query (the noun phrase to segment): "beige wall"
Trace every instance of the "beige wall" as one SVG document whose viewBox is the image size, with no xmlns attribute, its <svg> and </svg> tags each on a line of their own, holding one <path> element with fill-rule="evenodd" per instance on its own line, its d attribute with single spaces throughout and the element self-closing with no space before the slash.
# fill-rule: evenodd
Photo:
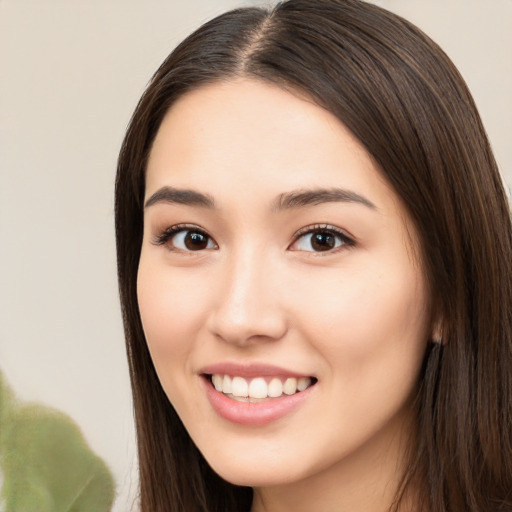
<svg viewBox="0 0 512 512">
<path fill-rule="evenodd" d="M 134 450 L 129 388 L 117 298 L 113 230 L 113 179 L 117 152 L 133 108 L 152 72 L 175 44 L 201 22 L 230 7 L 252 3 L 234 0 L 0 0 L 0 219 L 0 300 L 0 367 L 23 398 L 39 400 L 68 412 L 82 427 L 91 445 L 112 466 L 121 493 L 115 511 L 126 511 L 134 488 Z M 410 18 L 437 40 L 458 65 L 474 93 L 506 180 L 512 185 L 512 0 L 382 0 L 374 2 Z"/>
</svg>

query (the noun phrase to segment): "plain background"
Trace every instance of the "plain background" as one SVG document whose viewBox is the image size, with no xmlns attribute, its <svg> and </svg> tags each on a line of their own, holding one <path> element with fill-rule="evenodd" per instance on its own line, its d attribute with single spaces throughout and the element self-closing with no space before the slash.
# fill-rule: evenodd
<svg viewBox="0 0 512 512">
<path fill-rule="evenodd" d="M 113 185 L 117 155 L 128 120 L 149 78 L 172 48 L 198 25 L 226 9 L 259 3 L 245 0 L 0 0 L 0 333 L 0 368 L 23 400 L 38 401 L 65 411 L 80 425 L 90 445 L 110 466 L 117 480 L 119 496 L 113 509 L 117 512 L 131 511 L 136 487 L 136 458 L 129 386 L 117 292 L 113 222 Z M 509 190 L 512 182 L 512 0 L 373 0 L 378 4 L 415 22 L 445 49 L 463 74 L 477 102 Z"/>
</svg>

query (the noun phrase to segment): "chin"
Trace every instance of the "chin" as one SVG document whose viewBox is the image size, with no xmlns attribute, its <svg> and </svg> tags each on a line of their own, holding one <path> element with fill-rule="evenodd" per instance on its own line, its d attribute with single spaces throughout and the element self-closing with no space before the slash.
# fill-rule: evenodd
<svg viewBox="0 0 512 512">
<path fill-rule="evenodd" d="M 222 478 L 233 485 L 249 487 L 266 487 L 293 483 L 296 479 L 288 474 L 286 476 L 280 473 L 269 472 L 262 468 L 261 470 L 252 468 L 248 470 L 247 468 L 236 472 L 230 470 L 222 471 L 218 471 L 214 468 L 212 469 Z"/>
<path fill-rule="evenodd" d="M 304 477 L 295 465 L 294 471 L 290 471 L 292 465 L 283 461 L 269 460 L 254 460 L 254 458 L 247 459 L 225 460 L 207 460 L 210 466 L 221 478 L 234 485 L 252 487 L 263 487 L 288 484 L 301 480 Z"/>
</svg>

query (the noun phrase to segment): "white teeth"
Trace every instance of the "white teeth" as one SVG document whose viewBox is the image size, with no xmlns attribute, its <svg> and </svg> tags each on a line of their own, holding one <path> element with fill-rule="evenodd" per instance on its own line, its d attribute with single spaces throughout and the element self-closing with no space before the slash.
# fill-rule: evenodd
<svg viewBox="0 0 512 512">
<path fill-rule="evenodd" d="M 269 382 L 263 377 L 258 377 L 253 379 L 248 382 L 245 378 L 237 376 L 231 377 L 228 375 L 213 374 L 211 378 L 212 383 L 216 390 L 236 398 L 245 398 L 264 399 L 268 397 L 275 398 L 282 396 L 283 394 L 290 395 L 303 391 L 312 385 L 312 379 L 308 377 L 302 377 L 298 379 L 293 377 L 288 378 L 283 382 L 280 378 L 274 377 Z"/>
<path fill-rule="evenodd" d="M 222 388 L 221 390 L 222 392 L 227 394 L 232 392 L 232 380 L 230 376 L 226 375 L 223 378 L 222 384 Z"/>
<path fill-rule="evenodd" d="M 217 391 L 222 391 L 223 389 L 223 377 L 220 375 L 217 374 L 212 376 L 212 382 L 214 386 Z"/>
<path fill-rule="evenodd" d="M 249 386 L 249 390 L 248 395 L 253 398 L 267 398 L 268 386 L 263 378 L 256 378 L 251 381 Z"/>
<path fill-rule="evenodd" d="M 233 377 L 231 384 L 232 387 L 231 392 L 234 396 L 243 397 L 249 397 L 249 387 L 247 382 L 244 378 L 240 377 Z"/>
<path fill-rule="evenodd" d="M 297 379 L 293 378 L 287 378 L 283 386 L 283 392 L 287 395 L 291 395 L 295 393 L 297 389 Z"/>
<path fill-rule="evenodd" d="M 298 379 L 297 384 L 297 390 L 299 391 L 303 391 L 308 388 L 311 384 L 311 379 L 306 377 L 302 377 Z"/>
<path fill-rule="evenodd" d="M 282 395 L 283 391 L 283 386 L 281 380 L 277 378 L 273 378 L 270 382 L 268 386 L 268 396 L 271 397 L 278 397 Z"/>
</svg>

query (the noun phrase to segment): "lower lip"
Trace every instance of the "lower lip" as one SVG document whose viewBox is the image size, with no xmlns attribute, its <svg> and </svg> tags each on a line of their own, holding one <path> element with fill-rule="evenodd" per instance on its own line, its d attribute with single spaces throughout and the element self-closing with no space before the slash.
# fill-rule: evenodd
<svg viewBox="0 0 512 512">
<path fill-rule="evenodd" d="M 237 424 L 251 426 L 260 426 L 268 424 L 278 420 L 291 413 L 301 406 L 309 396 L 314 385 L 310 386 L 306 390 L 290 395 L 285 395 L 275 398 L 270 398 L 266 401 L 253 403 L 249 402 L 244 402 L 231 399 L 222 393 L 216 390 L 208 379 L 203 379 L 206 387 L 206 393 L 211 405 L 218 415 L 231 422 Z"/>
</svg>

